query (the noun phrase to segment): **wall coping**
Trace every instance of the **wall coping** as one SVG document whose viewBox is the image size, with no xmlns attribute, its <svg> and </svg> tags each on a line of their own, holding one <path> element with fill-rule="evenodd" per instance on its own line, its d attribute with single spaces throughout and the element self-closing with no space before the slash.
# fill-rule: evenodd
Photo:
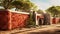
<svg viewBox="0 0 60 34">
<path fill-rule="evenodd" d="M 10 12 L 18 13 L 23 14 L 30 14 L 26 12 L 21 12 L 17 11 L 7 10 Z"/>
<path fill-rule="evenodd" d="M 41 16 L 43 14 L 37 14 L 37 16 Z"/>
<path fill-rule="evenodd" d="M 7 11 L 15 13 L 25 14 L 29 14 L 31 13 L 24 12 L 14 11 L 7 9 Z M 41 16 L 43 14 L 38 14 L 36 13 L 37 16 Z"/>
</svg>

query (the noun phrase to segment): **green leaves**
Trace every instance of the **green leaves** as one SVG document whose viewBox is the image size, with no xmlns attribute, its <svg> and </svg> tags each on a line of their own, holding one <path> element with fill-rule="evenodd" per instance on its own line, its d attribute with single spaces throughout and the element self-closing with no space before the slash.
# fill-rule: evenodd
<svg viewBox="0 0 60 34">
<path fill-rule="evenodd" d="M 60 6 L 53 6 L 49 8 L 46 10 L 46 11 L 50 13 L 55 17 L 59 15 L 60 13 L 60 7 L 59 9 Z"/>
<path fill-rule="evenodd" d="M 42 14 L 43 14 L 43 11 L 39 9 L 37 12 L 37 13 Z"/>
<path fill-rule="evenodd" d="M 16 8 L 16 10 L 20 10 L 28 12 L 31 10 L 37 11 L 36 10 L 37 6 L 29 0 L 0 0 L 1 2 L 0 1 L 0 6 L 4 7 L 4 9 L 7 9 Z"/>
<path fill-rule="evenodd" d="M 3 6 L 5 10 L 6 9 L 12 8 L 11 4 L 13 0 L 1 0 L 0 6 Z M 11 6 L 11 7 L 10 8 L 10 6 Z"/>
</svg>

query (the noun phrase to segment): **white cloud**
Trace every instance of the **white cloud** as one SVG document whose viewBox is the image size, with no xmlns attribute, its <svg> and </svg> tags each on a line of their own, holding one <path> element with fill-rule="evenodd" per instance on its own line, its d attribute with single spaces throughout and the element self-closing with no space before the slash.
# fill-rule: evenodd
<svg viewBox="0 0 60 34">
<path fill-rule="evenodd" d="M 40 9 L 44 10 L 51 6 L 49 3 L 46 3 L 40 2 L 39 5 L 40 3 L 39 8 L 42 8 Z"/>
<path fill-rule="evenodd" d="M 50 7 L 53 6 L 60 6 L 60 0 L 50 0 L 47 2 L 42 1 L 44 2 L 39 1 L 41 2 L 34 2 L 38 7 L 39 8 L 43 10 L 45 10 Z"/>
<path fill-rule="evenodd" d="M 47 3 L 42 2 L 38 3 L 35 3 L 38 7 L 39 8 L 43 10 L 45 10 L 52 5 L 49 4 L 51 3 Z"/>
<path fill-rule="evenodd" d="M 58 6 L 56 5 L 60 6 L 60 0 L 49 0 L 51 4 L 52 5 Z"/>
<path fill-rule="evenodd" d="M 60 6 L 60 0 L 49 0 L 49 2 L 44 3 L 46 2 L 42 2 L 38 3 L 41 5 L 38 7 L 41 7 L 41 9 L 45 10 L 50 7 L 53 6 Z"/>
</svg>

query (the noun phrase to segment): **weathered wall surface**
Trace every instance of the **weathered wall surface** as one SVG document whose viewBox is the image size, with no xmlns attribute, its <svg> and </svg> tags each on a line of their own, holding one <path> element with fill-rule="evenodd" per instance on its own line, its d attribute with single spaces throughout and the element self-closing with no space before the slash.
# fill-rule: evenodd
<svg viewBox="0 0 60 34">
<path fill-rule="evenodd" d="M 25 27 L 27 19 L 29 18 L 29 14 L 23 13 L 12 12 L 7 10 L 0 10 L 0 29 L 10 29 L 8 30 L 13 29 L 19 27 L 20 28 Z M 52 17 L 52 22 L 51 20 L 52 24 L 57 24 L 55 23 L 60 22 L 60 18 L 54 19 Z M 39 16 L 41 15 L 37 16 L 37 20 L 39 18 L 43 18 L 44 20 L 44 16 Z"/>
<path fill-rule="evenodd" d="M 52 24 L 56 24 L 60 23 L 60 18 L 51 18 L 52 20 Z"/>
<path fill-rule="evenodd" d="M 8 23 L 10 19 L 9 18 L 9 11 L 8 13 L 5 9 L 4 11 L 0 10 L 0 29 L 8 29 Z"/>
<path fill-rule="evenodd" d="M 28 14 L 24 14 L 13 12 L 11 12 L 7 10 L 0 10 L 0 29 L 11 29 L 19 27 L 21 28 L 25 26 L 26 22 L 26 21 L 29 17 L 29 15 Z"/>
<path fill-rule="evenodd" d="M 23 14 L 11 12 L 11 22 L 12 28 L 20 27 L 21 28 L 25 26 L 26 25 L 26 21 L 28 18 L 29 17 L 28 14 Z"/>
</svg>

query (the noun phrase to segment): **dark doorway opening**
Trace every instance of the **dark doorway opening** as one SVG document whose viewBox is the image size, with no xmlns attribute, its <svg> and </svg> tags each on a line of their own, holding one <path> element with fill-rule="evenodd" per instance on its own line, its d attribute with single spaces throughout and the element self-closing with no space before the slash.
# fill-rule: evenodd
<svg viewBox="0 0 60 34">
<path fill-rule="evenodd" d="M 43 25 L 43 19 L 41 17 L 39 20 L 39 25 Z"/>
</svg>

